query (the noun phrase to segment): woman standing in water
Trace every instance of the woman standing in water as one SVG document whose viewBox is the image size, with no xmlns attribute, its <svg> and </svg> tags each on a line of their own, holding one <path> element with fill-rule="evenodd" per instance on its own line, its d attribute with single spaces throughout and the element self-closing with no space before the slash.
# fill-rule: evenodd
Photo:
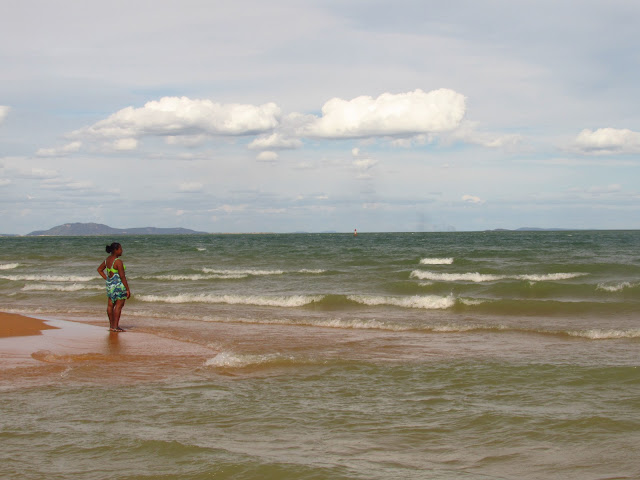
<svg viewBox="0 0 640 480">
<path fill-rule="evenodd" d="M 106 280 L 106 286 L 108 298 L 107 312 L 109 320 L 111 332 L 123 332 L 126 331 L 119 327 L 119 323 L 121 312 L 126 300 L 131 296 L 130 290 L 126 279 L 124 263 L 119 258 L 122 254 L 123 250 L 121 244 L 114 242 L 106 247 L 106 252 L 110 254 L 105 261 L 101 263 L 97 270 L 102 277 Z"/>
</svg>

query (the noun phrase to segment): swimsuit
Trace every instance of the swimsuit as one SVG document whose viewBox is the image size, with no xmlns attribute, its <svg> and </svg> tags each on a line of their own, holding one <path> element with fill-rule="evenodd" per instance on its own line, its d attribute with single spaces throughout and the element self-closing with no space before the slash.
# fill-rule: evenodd
<svg viewBox="0 0 640 480">
<path fill-rule="evenodd" d="M 118 300 L 125 300 L 127 297 L 127 293 L 126 288 L 123 284 L 117 269 L 113 267 L 117 259 L 113 261 L 111 269 L 107 265 L 107 260 L 105 260 L 105 265 L 107 272 L 106 288 L 108 297 L 112 300 L 113 304 Z M 114 274 L 109 278 L 109 273 Z M 123 262 L 123 264 L 123 270 L 125 267 Z"/>
</svg>

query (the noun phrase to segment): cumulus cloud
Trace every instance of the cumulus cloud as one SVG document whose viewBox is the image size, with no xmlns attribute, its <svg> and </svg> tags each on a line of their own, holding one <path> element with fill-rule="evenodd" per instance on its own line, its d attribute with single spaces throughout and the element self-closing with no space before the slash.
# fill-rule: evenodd
<svg viewBox="0 0 640 480">
<path fill-rule="evenodd" d="M 280 108 L 274 103 L 267 103 L 259 106 L 242 104 L 219 104 L 206 99 L 191 99 L 187 97 L 164 97 L 159 100 L 148 102 L 141 108 L 127 107 L 92 125 L 72 132 L 70 138 L 86 138 L 94 140 L 104 140 L 116 142 L 115 147 L 131 147 L 136 139 L 145 136 L 169 136 L 173 137 L 185 135 L 190 137 L 203 134 L 212 136 L 219 135 L 235 136 L 257 134 L 269 131 L 279 124 Z"/>
<path fill-rule="evenodd" d="M 10 108 L 11 107 L 0 105 L 0 124 L 3 122 L 8 115 Z"/>
<path fill-rule="evenodd" d="M 601 128 L 594 131 L 587 129 L 582 130 L 576 138 L 573 145 L 574 149 L 581 153 L 597 155 L 602 154 L 617 154 L 636 153 L 640 152 L 640 132 L 635 132 L 628 129 Z"/>
<path fill-rule="evenodd" d="M 288 138 L 277 132 L 270 135 L 264 135 L 257 138 L 248 145 L 248 149 L 273 150 L 280 150 L 301 148 L 302 144 L 302 141 L 296 138 Z"/>
<path fill-rule="evenodd" d="M 476 204 L 483 204 L 484 200 L 476 196 L 466 194 L 461 197 L 463 202 L 467 203 Z"/>
<path fill-rule="evenodd" d="M 71 153 L 79 151 L 83 143 L 79 141 L 73 141 L 64 146 L 59 148 L 39 149 L 36 153 L 37 156 L 42 157 L 48 157 L 65 156 Z"/>
<path fill-rule="evenodd" d="M 322 116 L 308 123 L 300 129 L 300 135 L 323 138 L 359 138 L 377 136 L 410 136 L 433 132 L 443 132 L 455 129 L 461 122 L 465 114 L 465 96 L 449 89 L 441 89 L 428 92 L 417 89 L 411 92 L 398 94 L 385 93 L 376 98 L 362 96 L 349 100 L 334 98 L 325 103 L 322 109 Z"/>
</svg>

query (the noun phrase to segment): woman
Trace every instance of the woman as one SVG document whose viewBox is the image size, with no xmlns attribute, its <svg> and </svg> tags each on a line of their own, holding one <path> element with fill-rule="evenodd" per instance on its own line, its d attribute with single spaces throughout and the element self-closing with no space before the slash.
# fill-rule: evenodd
<svg viewBox="0 0 640 480">
<path fill-rule="evenodd" d="M 110 254 L 105 261 L 101 263 L 97 270 L 102 277 L 106 280 L 106 286 L 108 298 L 107 312 L 109 320 L 111 332 L 122 332 L 126 331 L 119 327 L 119 323 L 121 312 L 126 300 L 131 296 L 130 290 L 125 275 L 125 267 L 120 257 L 123 251 L 122 247 L 118 242 L 114 242 L 106 247 L 106 252 Z"/>
</svg>

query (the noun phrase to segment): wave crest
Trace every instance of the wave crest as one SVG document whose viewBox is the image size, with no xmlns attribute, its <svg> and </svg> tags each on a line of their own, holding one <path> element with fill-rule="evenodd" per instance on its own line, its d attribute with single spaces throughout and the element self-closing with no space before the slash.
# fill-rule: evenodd
<svg viewBox="0 0 640 480">
<path fill-rule="evenodd" d="M 621 283 L 612 285 L 602 284 L 598 284 L 597 289 L 600 290 L 611 292 L 616 292 L 620 291 L 637 286 L 637 284 L 633 284 L 629 282 L 623 282 Z"/>
<path fill-rule="evenodd" d="M 8 270 L 17 268 L 20 264 L 18 263 L 9 263 L 7 264 L 0 264 L 0 270 Z"/>
<path fill-rule="evenodd" d="M 483 274 L 478 272 L 456 273 L 444 273 L 419 270 L 415 270 L 410 273 L 410 278 L 416 278 L 420 280 L 426 280 L 448 282 L 465 281 L 477 283 L 498 281 L 503 280 L 520 280 L 533 282 L 566 280 L 586 275 L 588 274 L 579 272 L 569 273 L 533 274 L 510 275 Z"/>
<path fill-rule="evenodd" d="M 449 265 L 453 263 L 454 259 L 450 257 L 446 257 L 448 258 L 424 258 L 420 260 L 420 264 L 427 265 Z"/>
<path fill-rule="evenodd" d="M 84 290 L 103 290 L 105 287 L 97 286 L 80 285 L 75 283 L 71 285 L 61 285 L 39 284 L 32 284 L 26 285 L 20 290 L 27 291 L 51 291 L 68 292 L 72 292 Z"/>
<path fill-rule="evenodd" d="M 0 278 L 7 280 L 16 281 L 24 281 L 69 282 L 88 282 L 96 279 L 96 276 L 77 276 L 71 275 L 67 276 L 61 275 L 2 275 Z"/>
<path fill-rule="evenodd" d="M 281 296 L 259 296 L 196 294 L 179 294 L 170 296 L 150 295 L 142 295 L 136 296 L 136 299 L 145 302 L 157 302 L 177 304 L 192 303 L 224 304 L 241 305 L 268 306 L 283 307 L 299 307 L 320 301 L 324 298 L 323 296 L 303 295 Z"/>
<path fill-rule="evenodd" d="M 279 353 L 273 354 L 264 354 L 260 355 L 252 354 L 239 354 L 231 352 L 222 352 L 204 362 L 204 366 L 218 368 L 244 368 L 277 364 L 286 363 L 294 363 L 296 359 L 292 356 L 285 356 Z"/>
<path fill-rule="evenodd" d="M 445 297 L 432 295 L 424 296 L 396 297 L 388 296 L 349 295 L 347 298 L 352 301 L 366 305 L 373 306 L 379 306 L 383 305 L 396 306 L 406 308 L 429 309 L 446 309 L 455 305 L 455 299 L 452 295 Z"/>
</svg>

